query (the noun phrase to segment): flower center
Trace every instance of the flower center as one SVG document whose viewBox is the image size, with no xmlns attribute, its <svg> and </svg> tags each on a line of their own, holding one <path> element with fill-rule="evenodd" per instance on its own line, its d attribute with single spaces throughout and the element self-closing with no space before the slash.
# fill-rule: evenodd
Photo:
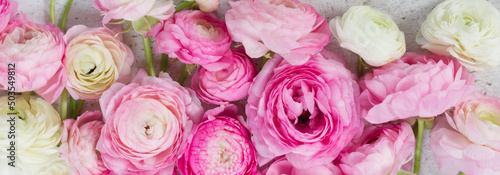
<svg viewBox="0 0 500 175">
<path fill-rule="evenodd" d="M 306 111 L 302 111 L 304 112 L 297 118 L 298 122 L 297 124 L 300 125 L 304 126 L 308 126 L 310 121 L 310 117 L 311 115 L 309 111 L 305 110 Z"/>
</svg>

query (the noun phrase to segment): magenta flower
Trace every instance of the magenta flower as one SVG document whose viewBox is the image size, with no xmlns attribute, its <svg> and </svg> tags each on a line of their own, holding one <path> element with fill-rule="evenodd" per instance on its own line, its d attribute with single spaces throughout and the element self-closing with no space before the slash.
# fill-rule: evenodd
<svg viewBox="0 0 500 175">
<path fill-rule="evenodd" d="M 500 98 L 496 97 L 479 94 L 475 94 L 466 99 L 465 101 L 455 107 L 454 112 L 446 112 L 446 116 L 437 120 L 435 125 L 430 133 L 430 145 L 436 159 L 440 171 L 445 174 L 456 174 L 460 171 L 468 175 L 496 174 L 500 174 L 500 166 L 498 166 L 500 161 Z"/>
<path fill-rule="evenodd" d="M 182 149 L 193 126 L 199 122 L 203 113 L 203 109 L 200 102 L 196 97 L 192 90 L 184 88 L 170 78 L 168 74 L 164 73 L 160 74 L 159 78 L 147 76 L 145 71 L 140 70 L 132 82 L 127 85 L 120 83 L 116 83 L 107 91 L 102 96 L 99 101 L 103 114 L 105 123 L 102 129 L 101 135 L 96 148 L 100 153 L 106 167 L 116 174 L 155 174 L 160 172 L 166 174 L 172 174 L 175 163 L 182 153 Z"/>
<path fill-rule="evenodd" d="M 293 65 L 284 60 L 281 56 L 277 56 L 266 63 L 262 71 L 258 74 L 250 88 L 248 100 L 246 107 L 247 121 L 252 135 L 252 140 L 258 152 L 263 158 L 259 160 L 260 165 L 277 156 L 285 155 L 292 165 L 297 168 L 303 169 L 331 162 L 335 159 L 341 150 L 352 140 L 354 136 L 362 131 L 363 124 L 360 115 L 358 98 L 359 94 L 359 89 L 354 76 L 339 60 L 341 58 L 325 50 L 320 54 L 312 55 L 310 60 L 302 65 Z"/>
<path fill-rule="evenodd" d="M 280 55 L 291 64 L 298 65 L 305 63 L 311 56 L 321 51 L 325 45 L 327 45 L 331 39 L 331 33 L 324 16 L 321 16 L 310 4 L 302 3 L 297 0 L 241 0 L 239 1 L 229 1 L 231 9 L 227 10 L 225 17 L 226 23 L 230 34 L 234 41 L 241 42 L 246 49 L 246 53 L 253 58 L 258 58 L 264 55 L 270 50 Z"/>
<path fill-rule="evenodd" d="M 6 89 L 10 86 L 8 78 L 8 64 L 15 64 L 15 92 L 36 91 L 49 103 L 53 103 L 62 91 L 64 87 L 64 74 L 62 74 L 64 67 L 62 63 L 64 54 L 65 44 L 63 38 L 63 32 L 57 27 L 50 23 L 44 26 L 31 22 L 22 14 L 12 19 L 0 36 L 0 64 L 5 65 L 0 67 L 0 89 Z"/>
<path fill-rule="evenodd" d="M 224 55 L 229 56 L 230 52 L 231 38 L 228 33 L 224 22 L 220 20 L 212 13 L 207 13 L 197 10 L 185 10 L 175 14 L 173 20 L 166 20 L 159 32 L 155 31 L 150 34 L 156 34 L 156 53 L 165 53 L 176 56 L 181 62 L 188 64 L 198 64 L 203 66 L 208 69 L 213 68 L 207 66 L 215 66 L 217 70 L 220 69 L 220 65 L 213 62 L 219 61 Z"/>
<path fill-rule="evenodd" d="M 228 64 L 227 68 L 220 69 L 211 71 L 201 67 L 197 70 L 192 79 L 192 87 L 199 98 L 207 103 L 220 105 L 229 103 L 230 102 L 240 100 L 248 95 L 248 90 L 256 74 L 256 66 L 252 59 L 245 54 L 243 49 L 239 49 L 237 50 L 233 50 L 231 56 L 226 56 L 217 62 L 223 64 Z"/>
<path fill-rule="evenodd" d="M 82 174 L 93 175 L 107 174 L 108 170 L 104 165 L 99 154 L 96 153 L 95 147 L 101 133 L 101 129 L 104 124 L 102 121 L 102 116 L 100 111 L 87 111 L 77 118 L 77 120 L 71 119 L 67 119 L 63 121 L 64 125 L 64 129 L 62 134 L 61 143 L 59 150 L 61 157 L 67 162 L 70 167 L 70 173 L 74 175 Z"/>
<path fill-rule="evenodd" d="M 343 150 L 339 157 L 339 166 L 344 174 L 351 175 L 387 174 L 396 175 L 399 169 L 406 163 L 412 160 L 415 149 L 415 138 L 411 127 L 407 122 L 402 122 L 398 124 L 373 125 L 365 128 L 360 138 L 356 139 Z"/>
<path fill-rule="evenodd" d="M 377 124 L 400 119 L 404 119 L 417 116 L 422 117 L 433 117 L 442 113 L 451 107 L 459 103 L 475 89 L 474 78 L 468 71 L 455 60 L 442 56 L 425 53 L 407 53 L 407 55 L 392 63 L 387 64 L 368 73 L 360 80 L 360 85 L 363 91 L 360 96 L 360 100 L 362 109 L 362 114 L 368 122 Z"/>
<path fill-rule="evenodd" d="M 209 175 L 225 174 L 246 175 L 254 175 L 257 169 L 257 162 L 255 149 L 250 139 L 250 135 L 247 130 L 238 120 L 243 121 L 243 117 L 236 114 L 239 111 L 235 105 L 230 104 L 227 106 L 222 106 L 206 111 L 204 118 L 205 120 L 194 130 L 189 138 L 185 148 L 183 156 L 179 159 L 178 163 L 179 169 L 183 175 L 196 175 L 200 174 Z"/>
<path fill-rule="evenodd" d="M 0 0 L 0 33 L 4 30 L 10 20 L 16 13 L 17 8 L 17 4 L 15 1 L 7 0 Z"/>
</svg>

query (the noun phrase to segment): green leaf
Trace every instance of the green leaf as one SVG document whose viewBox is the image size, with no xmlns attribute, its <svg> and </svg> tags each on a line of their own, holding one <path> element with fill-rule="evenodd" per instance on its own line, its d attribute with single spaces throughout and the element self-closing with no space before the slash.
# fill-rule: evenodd
<svg viewBox="0 0 500 175">
<path fill-rule="evenodd" d="M 398 170 L 397 175 L 416 175 L 414 173 L 402 170 Z"/>
<path fill-rule="evenodd" d="M 141 33 L 145 33 L 149 31 L 152 27 L 161 22 L 160 21 L 160 20 L 151 16 L 146 16 L 136 21 L 133 21 L 132 24 L 133 27 L 136 32 Z"/>
</svg>

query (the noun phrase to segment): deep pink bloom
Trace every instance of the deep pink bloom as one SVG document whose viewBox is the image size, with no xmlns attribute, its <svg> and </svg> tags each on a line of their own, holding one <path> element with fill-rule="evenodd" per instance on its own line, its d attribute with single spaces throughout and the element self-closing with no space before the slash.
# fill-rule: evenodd
<svg viewBox="0 0 500 175">
<path fill-rule="evenodd" d="M 235 105 L 230 104 L 227 106 L 222 106 L 209 110 L 205 113 L 204 120 L 192 133 L 188 139 L 183 155 L 178 162 L 178 166 L 183 175 L 196 175 L 200 174 L 209 175 L 224 174 L 247 175 L 254 175 L 257 169 L 257 158 L 254 146 L 250 140 L 250 134 L 246 128 L 239 121 L 244 121 L 243 117 L 237 114 L 238 110 Z"/>
<path fill-rule="evenodd" d="M 371 125 L 365 128 L 361 137 L 354 140 L 339 154 L 338 165 L 344 174 L 353 175 L 387 174 L 396 175 L 399 169 L 406 163 L 412 160 L 415 149 L 415 137 L 411 127 L 407 122 L 402 122 L 398 124 Z"/>
<path fill-rule="evenodd" d="M 188 64 L 199 64 L 210 70 L 209 66 L 215 66 L 217 70 L 220 68 L 219 64 L 213 62 L 220 60 L 225 55 L 229 56 L 230 52 L 231 38 L 223 21 L 219 20 L 213 13 L 207 13 L 197 10 L 186 10 L 175 13 L 173 20 L 169 20 L 165 21 L 162 28 L 156 36 L 156 53 L 166 53 L 177 57 L 182 62 Z M 154 34 L 157 32 L 151 32 Z"/>
<path fill-rule="evenodd" d="M 362 131 L 363 125 L 360 115 L 358 98 L 359 94 L 359 89 L 354 76 L 339 60 L 341 58 L 325 50 L 320 54 L 312 55 L 308 62 L 302 65 L 292 65 L 285 60 L 281 56 L 277 56 L 266 63 L 255 79 L 249 91 L 248 102 L 246 106 L 247 121 L 252 135 L 252 139 L 258 152 L 263 158 L 259 160 L 260 165 L 277 156 L 285 155 L 292 165 L 297 168 L 303 169 L 331 162 L 335 159 L 341 150 L 352 140 L 354 136 Z"/>
<path fill-rule="evenodd" d="M 17 4 L 15 1 L 7 0 L 0 0 L 0 33 L 2 32 L 7 25 L 11 18 L 15 15 L 17 8 Z"/>
<path fill-rule="evenodd" d="M 300 169 L 296 168 L 285 158 L 281 158 L 272 163 L 268 169 L 264 170 L 262 174 L 265 175 L 342 175 L 342 172 L 338 167 L 331 163 L 328 163 L 309 168 L 304 169 Z"/>
<path fill-rule="evenodd" d="M 192 87 L 198 97 L 207 103 L 220 105 L 239 100 L 247 96 L 248 94 L 248 90 L 252 81 L 256 74 L 256 66 L 252 59 L 248 57 L 243 49 L 236 49 L 238 50 L 233 50 L 231 56 L 226 56 L 217 62 L 228 64 L 227 68 L 213 70 L 211 71 L 201 67 L 195 73 L 192 78 Z"/>
<path fill-rule="evenodd" d="M 83 174 L 90 175 L 94 175 L 107 174 L 108 172 L 95 148 L 101 132 L 101 129 L 104 124 L 102 120 L 102 116 L 100 111 L 87 111 L 77 118 L 77 120 L 71 119 L 67 119 L 63 121 L 64 125 L 64 129 L 62 134 L 61 143 L 59 150 L 61 157 L 64 158 L 70 167 L 70 174 L 75 175 Z"/>
<path fill-rule="evenodd" d="M 53 103 L 62 91 L 64 87 L 64 80 L 62 72 L 64 68 L 62 63 L 64 54 L 65 44 L 63 38 L 63 32 L 57 27 L 50 23 L 43 26 L 30 21 L 22 14 L 12 19 L 0 36 L 0 64 L 5 65 L 0 67 L 0 89 L 6 89 L 10 86 L 8 78 L 8 64 L 15 64 L 14 76 L 15 80 L 15 92 L 36 91 L 49 103 Z"/>
<path fill-rule="evenodd" d="M 165 1 L 161 0 L 130 0 L 126 1 L 120 0 L 94 0 L 93 7 L 99 10 L 104 17 L 103 19 L 103 23 L 106 24 L 112 20 L 117 20 L 136 21 L 147 16 L 155 18 L 161 21 L 167 19 L 171 17 L 175 11 L 175 6 L 173 5 L 173 1 L 169 0 Z"/>
<path fill-rule="evenodd" d="M 127 85 L 120 83 L 116 83 L 107 91 L 102 96 L 99 101 L 103 114 L 105 124 L 102 129 L 101 136 L 97 144 L 96 149 L 100 151 L 105 166 L 116 174 L 154 174 L 158 173 L 171 174 L 174 168 L 175 163 L 181 154 L 187 138 L 193 126 L 199 122 L 203 113 L 203 109 L 200 102 L 196 97 L 192 90 L 184 88 L 170 78 L 168 74 L 164 73 L 160 73 L 159 78 L 155 77 L 147 76 L 145 71 L 140 70 L 132 82 Z"/>
<path fill-rule="evenodd" d="M 499 174 L 500 170 L 499 161 L 500 163 L 500 98 L 491 96 L 487 96 L 480 94 L 475 94 L 466 99 L 465 101 L 455 107 L 454 112 L 446 112 L 446 117 L 439 118 L 430 133 L 430 145 L 436 159 L 440 171 L 445 174 L 456 174 L 460 171 L 468 175 Z"/>
<path fill-rule="evenodd" d="M 404 119 L 417 116 L 422 117 L 433 117 L 442 113 L 446 110 L 460 102 L 475 89 L 474 78 L 467 70 L 456 61 L 445 56 L 435 55 L 427 53 L 408 53 L 400 59 L 376 69 L 362 77 L 360 81 L 360 85 L 363 91 L 360 96 L 360 101 L 363 115 L 368 122 L 377 124 L 400 119 Z"/>
<path fill-rule="evenodd" d="M 230 34 L 234 41 L 241 42 L 246 49 L 246 53 L 253 58 L 258 58 L 264 55 L 270 50 L 284 57 L 290 64 L 297 65 L 305 63 L 310 57 L 310 56 L 319 52 L 328 44 L 331 39 L 331 33 L 324 16 L 321 16 L 310 4 L 302 3 L 297 0 L 240 0 L 238 1 L 229 1 L 231 9 L 227 10 L 225 17 L 226 23 Z"/>
</svg>

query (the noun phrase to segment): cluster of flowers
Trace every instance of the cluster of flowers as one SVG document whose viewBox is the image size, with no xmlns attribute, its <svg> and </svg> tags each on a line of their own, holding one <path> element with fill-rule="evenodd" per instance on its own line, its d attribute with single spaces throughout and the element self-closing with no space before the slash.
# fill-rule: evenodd
<svg viewBox="0 0 500 175">
<path fill-rule="evenodd" d="M 367 6 L 352 7 L 342 16 L 328 22 L 311 5 L 294 0 L 249 0 L 229 1 L 230 8 L 225 14 L 224 22 L 211 13 L 219 7 L 219 0 L 186 1 L 199 10 L 177 10 L 172 1 L 148 0 L 95 0 L 94 5 L 103 15 L 103 25 L 130 23 L 130 27 L 147 37 L 156 37 L 156 52 L 168 54 L 183 63 L 200 65 L 192 77 L 191 89 L 184 87 L 162 71 L 158 77 L 141 70 L 132 78 L 133 53 L 121 40 L 121 28 L 73 26 L 65 33 L 51 23 L 40 25 L 32 22 L 23 14 L 16 15 L 17 4 L 11 0 L 0 0 L 0 65 L 16 63 L 16 92 L 36 91 L 41 97 L 16 98 L 18 137 L 18 166 L 24 174 L 239 174 L 299 175 L 310 174 L 398 174 L 402 166 L 413 159 L 417 140 L 412 131 L 411 121 L 436 118 L 436 125 L 432 128 L 430 145 L 442 172 L 448 174 L 500 174 L 500 98 L 475 93 L 474 76 L 468 72 L 492 69 L 500 64 L 500 13 L 485 0 L 446 0 L 434 8 L 422 25 L 416 41 L 429 51 L 406 52 L 405 36 L 388 16 Z M 99 100 L 100 111 L 86 111 L 75 119 L 62 119 L 51 105 L 65 89 L 74 99 Z M 324 49 L 334 35 L 341 47 L 357 54 L 373 68 L 360 71 L 359 79 L 345 67 L 345 59 Z M 8 97 L 0 97 L 0 131 L 7 134 L 8 124 Z M 0 89 L 9 87 L 7 66 L 0 68 Z M 253 58 L 273 57 L 258 71 Z M 246 98 L 244 117 L 232 102 Z M 221 106 L 204 111 L 200 99 L 206 103 Z M 0 139 L 0 147 L 7 148 L 10 140 L 2 135 Z M 0 155 L 4 157 L 10 153 L 1 148 Z"/>
</svg>

